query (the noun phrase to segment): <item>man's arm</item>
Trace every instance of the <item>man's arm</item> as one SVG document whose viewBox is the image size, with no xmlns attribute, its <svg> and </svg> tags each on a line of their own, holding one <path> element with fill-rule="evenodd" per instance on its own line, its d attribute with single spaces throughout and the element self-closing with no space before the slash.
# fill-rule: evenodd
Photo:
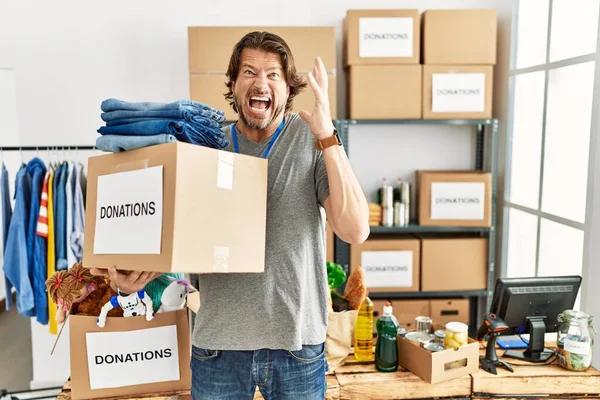
<svg viewBox="0 0 600 400">
<path fill-rule="evenodd" d="M 323 156 L 328 177 L 329 189 L 329 195 L 324 202 L 327 218 L 334 232 L 343 240 L 348 243 L 360 243 L 366 240 L 369 234 L 369 210 L 367 201 L 343 149 L 339 146 L 331 146 L 323 149 Z M 312 114 L 302 110 L 299 115 L 308 123 L 315 138 L 320 140 L 333 136 L 334 130 L 329 107 L 327 74 L 325 67 L 320 58 L 316 58 L 313 70 L 308 75 L 308 80 L 315 97 L 315 107 Z"/>
</svg>

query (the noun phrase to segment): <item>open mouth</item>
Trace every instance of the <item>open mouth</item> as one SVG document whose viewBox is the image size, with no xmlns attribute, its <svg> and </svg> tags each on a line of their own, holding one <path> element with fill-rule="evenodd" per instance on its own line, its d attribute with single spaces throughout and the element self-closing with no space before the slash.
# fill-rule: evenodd
<svg viewBox="0 0 600 400">
<path fill-rule="evenodd" d="M 261 96 L 251 96 L 248 105 L 252 112 L 259 114 L 266 112 L 270 108 L 271 104 L 271 100 L 269 97 Z"/>
</svg>

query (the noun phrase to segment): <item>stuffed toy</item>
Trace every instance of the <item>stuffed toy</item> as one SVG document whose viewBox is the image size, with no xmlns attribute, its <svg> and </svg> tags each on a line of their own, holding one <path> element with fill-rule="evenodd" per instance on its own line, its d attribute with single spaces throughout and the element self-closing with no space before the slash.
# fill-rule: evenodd
<svg viewBox="0 0 600 400">
<path fill-rule="evenodd" d="M 103 305 L 110 301 L 111 297 L 117 296 L 117 292 L 113 289 L 109 283 L 102 283 L 96 290 L 91 293 L 80 303 L 74 307 L 72 314 L 75 314 L 85 316 L 92 316 L 96 317 L 100 314 Z M 107 317 L 123 317 L 123 311 L 120 307 L 112 309 L 108 312 Z"/>
<path fill-rule="evenodd" d="M 161 304 L 157 312 L 159 313 L 173 311 L 182 309 L 185 307 L 187 294 L 195 292 L 197 290 L 192 287 L 189 281 L 185 279 L 178 279 L 170 277 L 168 278 L 173 282 L 163 291 L 161 298 Z"/>
<path fill-rule="evenodd" d="M 58 307 L 56 315 L 56 320 L 59 324 L 64 322 L 67 312 L 71 312 L 73 305 L 77 306 L 83 301 L 101 285 L 106 284 L 106 280 L 102 277 L 92 275 L 89 269 L 85 268 L 81 262 L 77 262 L 68 270 L 63 270 L 56 272 L 46 280 L 46 288 L 49 295 L 52 300 Z"/>
<path fill-rule="evenodd" d="M 132 317 L 145 315 L 147 321 L 151 321 L 154 317 L 154 313 L 152 304 L 152 300 L 148 294 L 143 289 L 138 292 L 130 294 L 123 293 L 119 290 L 117 290 L 117 296 L 111 297 L 109 301 L 103 305 L 103 306 L 97 320 L 97 324 L 101 329 L 105 326 L 107 314 L 114 308 L 119 307 L 123 310 L 123 317 Z"/>
</svg>

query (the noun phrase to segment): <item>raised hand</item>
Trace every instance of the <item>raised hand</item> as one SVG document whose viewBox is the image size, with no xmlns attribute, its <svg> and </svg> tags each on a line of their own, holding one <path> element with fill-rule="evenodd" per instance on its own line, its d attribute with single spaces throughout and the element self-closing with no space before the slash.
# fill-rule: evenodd
<svg viewBox="0 0 600 400">
<path fill-rule="evenodd" d="M 326 69 L 320 57 L 317 57 L 312 71 L 308 73 L 308 81 L 315 97 L 315 105 L 312 114 L 305 110 L 300 111 L 299 116 L 309 124 L 312 133 L 318 139 L 323 139 L 333 135 L 334 131 L 334 126 L 331 117 L 328 93 L 328 78 Z"/>
</svg>

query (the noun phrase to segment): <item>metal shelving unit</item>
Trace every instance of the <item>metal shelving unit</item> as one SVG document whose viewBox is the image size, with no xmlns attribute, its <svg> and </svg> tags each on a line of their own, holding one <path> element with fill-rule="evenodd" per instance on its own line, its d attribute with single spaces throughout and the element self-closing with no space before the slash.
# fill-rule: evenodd
<svg viewBox="0 0 600 400">
<path fill-rule="evenodd" d="M 414 224 L 404 227 L 371 227 L 371 238 L 386 235 L 396 235 L 426 233 L 435 233 L 452 235 L 467 234 L 479 235 L 488 238 L 488 290 L 477 291 L 411 292 L 371 293 L 374 299 L 388 298 L 395 299 L 424 298 L 468 298 L 470 302 L 470 334 L 474 334 L 483 313 L 490 307 L 493 293 L 495 278 L 495 269 L 497 193 L 498 153 L 498 127 L 499 123 L 497 119 L 463 119 L 441 120 L 371 120 L 341 119 L 334 121 L 347 153 L 350 147 L 349 128 L 354 125 L 448 125 L 474 127 L 476 135 L 474 170 L 491 172 L 491 226 L 486 228 L 427 226 L 421 226 Z M 336 236 L 335 241 L 335 262 L 342 265 L 348 272 L 350 260 L 350 246 Z M 485 310 L 480 310 L 480 299 L 485 299 Z"/>
</svg>

